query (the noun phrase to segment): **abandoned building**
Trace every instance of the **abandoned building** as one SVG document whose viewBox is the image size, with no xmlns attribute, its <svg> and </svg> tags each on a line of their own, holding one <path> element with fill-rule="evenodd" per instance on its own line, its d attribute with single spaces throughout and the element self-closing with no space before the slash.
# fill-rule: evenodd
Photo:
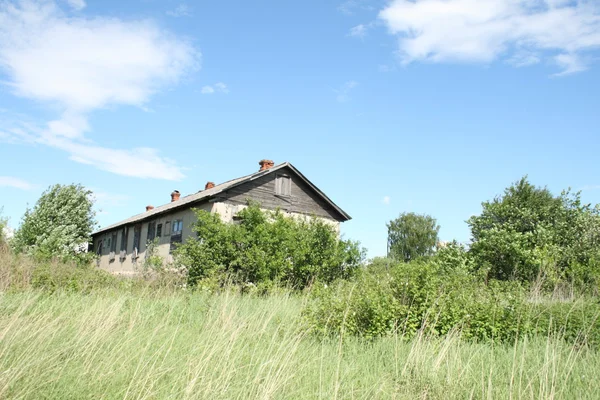
<svg viewBox="0 0 600 400">
<path fill-rule="evenodd" d="M 218 214 L 224 222 L 231 223 L 235 221 L 237 212 L 246 207 L 249 201 L 258 202 L 263 209 L 278 209 L 290 215 L 319 218 L 335 227 L 338 232 L 340 223 L 349 220 L 350 216 L 340 208 L 291 164 L 287 162 L 277 165 L 270 160 L 261 160 L 258 172 L 216 185 L 212 182 L 206 183 L 204 190 L 184 197 L 176 190 L 171 193 L 171 202 L 157 207 L 147 206 L 145 212 L 103 228 L 92 234 L 94 250 L 98 256 L 98 266 L 108 271 L 122 273 L 134 273 L 145 258 L 148 242 L 157 241 L 156 254 L 171 262 L 171 253 L 175 246 L 194 234 L 192 226 L 196 219 L 193 209 L 204 210 Z"/>
</svg>

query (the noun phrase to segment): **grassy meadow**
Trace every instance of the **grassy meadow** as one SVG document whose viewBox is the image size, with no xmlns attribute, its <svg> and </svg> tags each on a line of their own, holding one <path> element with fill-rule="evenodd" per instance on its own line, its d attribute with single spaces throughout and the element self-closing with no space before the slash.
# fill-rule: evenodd
<svg viewBox="0 0 600 400">
<path fill-rule="evenodd" d="M 69 267 L 54 265 L 60 285 L 47 286 L 48 276 L 40 281 L 32 264 L 26 259 L 5 255 L 0 258 L 0 398 L 7 399 L 255 399 L 426 399 L 484 399 L 597 398 L 600 393 L 600 359 L 596 350 L 552 338 L 522 338 L 511 344 L 480 343 L 460 339 L 460 330 L 440 338 L 418 335 L 410 339 L 397 335 L 368 340 L 350 336 L 324 338 L 311 334 L 302 313 L 309 298 L 306 294 L 281 292 L 267 296 L 243 295 L 232 290 L 215 294 L 178 288 L 163 282 L 145 282 L 103 277 L 99 280 L 96 272 L 78 276 L 79 286 L 68 282 Z"/>
</svg>

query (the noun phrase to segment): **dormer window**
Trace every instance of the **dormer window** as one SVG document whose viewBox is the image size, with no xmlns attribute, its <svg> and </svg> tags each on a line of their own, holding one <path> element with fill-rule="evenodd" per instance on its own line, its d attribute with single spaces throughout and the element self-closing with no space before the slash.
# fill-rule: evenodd
<svg viewBox="0 0 600 400">
<path fill-rule="evenodd" d="M 282 174 L 278 174 L 277 176 L 276 174 L 275 185 L 275 194 L 279 196 L 291 196 L 291 180 L 290 176 Z"/>
</svg>

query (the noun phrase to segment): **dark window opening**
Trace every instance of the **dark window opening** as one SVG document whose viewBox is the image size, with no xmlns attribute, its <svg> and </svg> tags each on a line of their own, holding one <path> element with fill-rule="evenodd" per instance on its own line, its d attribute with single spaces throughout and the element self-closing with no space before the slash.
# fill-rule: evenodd
<svg viewBox="0 0 600 400">
<path fill-rule="evenodd" d="M 157 223 L 153 222 L 148 223 L 147 241 L 150 242 L 154 240 L 156 231 L 156 224 Z"/>
<path fill-rule="evenodd" d="M 141 229 L 141 225 L 136 225 L 134 228 L 133 246 L 132 257 L 134 260 L 138 258 L 138 253 L 140 250 Z"/>
<path fill-rule="evenodd" d="M 178 244 L 182 243 L 182 234 L 175 234 L 177 235 L 172 235 L 170 241 L 170 253 L 176 248 Z"/>
<path fill-rule="evenodd" d="M 160 238 L 162 235 L 162 224 L 158 224 L 156 230 L 156 237 Z"/>
<path fill-rule="evenodd" d="M 121 251 L 125 251 L 127 250 L 128 232 L 128 227 L 124 227 L 121 233 L 121 240 L 120 249 Z"/>
</svg>

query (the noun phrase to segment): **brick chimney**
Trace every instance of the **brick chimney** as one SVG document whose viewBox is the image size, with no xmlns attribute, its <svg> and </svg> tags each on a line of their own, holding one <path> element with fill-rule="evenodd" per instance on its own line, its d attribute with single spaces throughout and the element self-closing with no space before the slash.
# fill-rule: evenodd
<svg viewBox="0 0 600 400">
<path fill-rule="evenodd" d="M 216 183 L 208 181 L 210 182 L 207 182 L 205 186 L 205 190 L 207 190 L 215 187 L 215 184 Z"/>
<path fill-rule="evenodd" d="M 146 208 L 146 212 L 150 211 L 154 209 L 154 206 L 150 205 L 147 205 Z"/>
<path fill-rule="evenodd" d="M 259 162 L 260 167 L 259 171 L 263 171 L 269 169 L 274 166 L 274 162 L 271 160 L 264 159 L 260 161 Z"/>
<path fill-rule="evenodd" d="M 179 200 L 180 198 L 180 192 L 178 190 L 174 190 L 171 194 L 171 202 L 174 202 Z"/>
</svg>

